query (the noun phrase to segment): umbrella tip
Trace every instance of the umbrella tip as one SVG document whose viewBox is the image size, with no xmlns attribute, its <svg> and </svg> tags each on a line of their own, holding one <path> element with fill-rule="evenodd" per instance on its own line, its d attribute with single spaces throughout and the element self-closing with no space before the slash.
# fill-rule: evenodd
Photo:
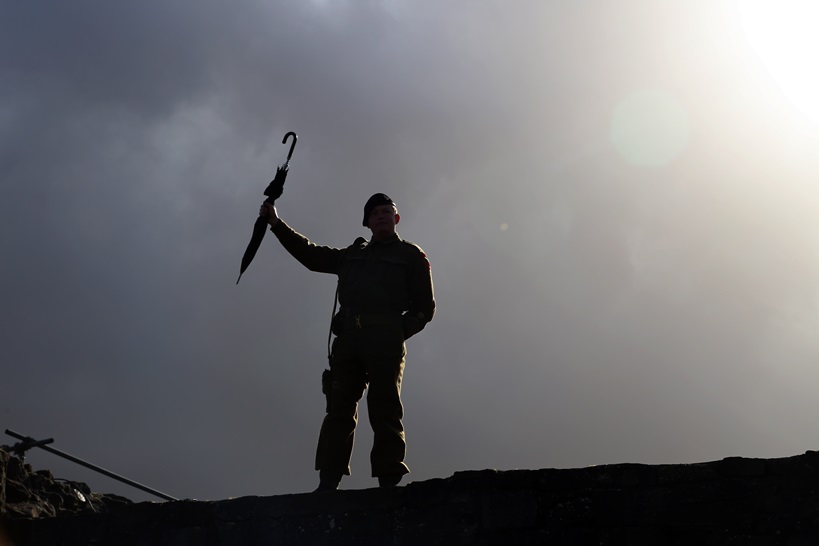
<svg viewBox="0 0 819 546">
<path fill-rule="evenodd" d="M 241 272 L 238 278 L 237 277 L 236 285 L 238 285 L 242 275 Z"/>
</svg>

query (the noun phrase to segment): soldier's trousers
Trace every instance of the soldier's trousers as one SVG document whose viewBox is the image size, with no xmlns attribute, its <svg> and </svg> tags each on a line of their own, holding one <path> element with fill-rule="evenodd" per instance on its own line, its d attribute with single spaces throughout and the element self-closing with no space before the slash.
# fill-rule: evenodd
<svg viewBox="0 0 819 546">
<path fill-rule="evenodd" d="M 394 323 L 345 329 L 333 342 L 331 363 L 332 381 L 328 403 L 328 410 L 321 427 L 316 456 L 316 470 L 323 470 L 349 476 L 355 430 L 358 420 L 358 404 L 366 389 L 369 420 L 373 430 L 374 439 L 370 457 L 373 477 L 410 473 L 404 462 L 406 451 L 405 435 L 402 422 L 403 410 L 400 394 L 406 352 L 400 321 Z"/>
</svg>

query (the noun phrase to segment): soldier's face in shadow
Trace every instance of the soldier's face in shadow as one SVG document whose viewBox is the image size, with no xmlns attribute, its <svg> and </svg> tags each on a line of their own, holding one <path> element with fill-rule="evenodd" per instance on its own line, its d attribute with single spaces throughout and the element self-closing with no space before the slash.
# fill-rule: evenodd
<svg viewBox="0 0 819 546">
<path fill-rule="evenodd" d="M 400 216 L 392 205 L 385 204 L 374 207 L 368 217 L 368 227 L 372 232 L 374 240 L 383 239 L 392 236 L 395 232 L 396 225 L 400 220 Z"/>
</svg>

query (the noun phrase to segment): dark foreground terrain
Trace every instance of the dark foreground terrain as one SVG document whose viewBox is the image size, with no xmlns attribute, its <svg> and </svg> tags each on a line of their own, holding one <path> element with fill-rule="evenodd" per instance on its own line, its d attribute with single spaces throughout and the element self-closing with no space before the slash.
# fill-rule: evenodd
<svg viewBox="0 0 819 546">
<path fill-rule="evenodd" d="M 448 478 L 411 483 L 405 487 L 262 497 L 248 497 L 219 501 L 178 501 L 159 503 L 133 503 L 121 497 L 91 493 L 84 484 L 55 481 L 48 471 L 36 472 L 0 449 L 0 546 L 57 545 L 221 545 L 334 544 L 413 545 L 506 544 L 597 545 L 819 545 L 819 453 L 811 451 L 799 456 L 777 459 L 730 458 L 708 463 L 669 465 L 617 464 L 575 469 L 461 471 Z"/>
</svg>

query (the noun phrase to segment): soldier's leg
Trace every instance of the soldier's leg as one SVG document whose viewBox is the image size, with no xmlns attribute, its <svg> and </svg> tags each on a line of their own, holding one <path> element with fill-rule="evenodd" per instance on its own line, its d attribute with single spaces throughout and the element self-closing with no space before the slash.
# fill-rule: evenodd
<svg viewBox="0 0 819 546">
<path fill-rule="evenodd" d="M 317 448 L 315 468 L 325 474 L 350 475 L 349 465 L 353 447 L 355 430 L 358 416 L 358 402 L 361 398 L 366 387 L 366 374 L 362 365 L 347 348 L 344 340 L 337 338 L 333 346 L 333 357 L 331 365 L 332 382 L 327 414 L 322 424 Z"/>
<path fill-rule="evenodd" d="M 367 396 L 369 418 L 374 434 L 373 447 L 371 453 L 372 476 L 377 477 L 394 477 L 396 482 L 405 474 L 410 472 L 404 461 L 406 453 L 405 431 L 402 423 L 403 407 L 400 396 L 401 386 L 405 362 L 405 350 L 403 338 L 393 339 L 390 344 L 391 335 L 379 338 L 382 345 L 377 353 L 368 355 L 367 368 L 369 379 L 369 390 Z"/>
</svg>

